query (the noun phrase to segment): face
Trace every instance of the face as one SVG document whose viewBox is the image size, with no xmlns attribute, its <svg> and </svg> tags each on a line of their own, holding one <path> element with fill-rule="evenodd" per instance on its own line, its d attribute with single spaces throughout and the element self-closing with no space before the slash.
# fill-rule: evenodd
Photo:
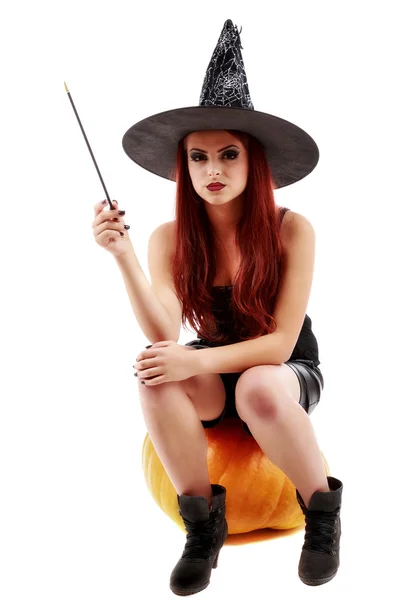
<svg viewBox="0 0 400 600">
<path fill-rule="evenodd" d="M 184 146 L 187 152 L 188 167 L 190 176 L 195 190 L 204 201 L 210 205 L 223 205 L 241 197 L 246 187 L 248 175 L 248 156 L 246 145 L 232 134 L 226 131 L 213 130 L 193 132 L 186 137 Z M 222 188 L 213 187 L 209 188 L 208 185 L 216 183 L 224 184 Z"/>
</svg>

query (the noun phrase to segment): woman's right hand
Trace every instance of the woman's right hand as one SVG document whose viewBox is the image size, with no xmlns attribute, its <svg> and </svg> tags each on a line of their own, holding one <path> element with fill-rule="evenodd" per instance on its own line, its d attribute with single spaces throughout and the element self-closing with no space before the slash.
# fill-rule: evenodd
<svg viewBox="0 0 400 600">
<path fill-rule="evenodd" d="M 121 256 L 133 247 L 123 220 L 123 215 L 119 215 L 118 204 L 114 199 L 112 203 L 115 209 L 104 210 L 108 203 L 103 205 L 103 202 L 95 203 L 94 208 L 95 218 L 92 224 L 94 238 L 97 244 L 107 250 L 115 257 Z"/>
</svg>

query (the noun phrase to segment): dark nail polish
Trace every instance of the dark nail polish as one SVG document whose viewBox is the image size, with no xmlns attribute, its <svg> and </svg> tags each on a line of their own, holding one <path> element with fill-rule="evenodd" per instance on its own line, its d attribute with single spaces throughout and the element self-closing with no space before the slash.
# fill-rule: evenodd
<svg viewBox="0 0 400 600">
<path fill-rule="evenodd" d="M 117 214 L 121 215 L 125 215 L 125 210 L 121 210 L 117 212 L 119 213 Z"/>
<path fill-rule="evenodd" d="M 116 217 L 112 219 L 115 223 L 116 222 L 118 221 L 118 217 L 117 219 Z"/>
<path fill-rule="evenodd" d="M 124 228 L 127 230 L 130 229 L 130 225 L 128 225 L 124 224 Z"/>
<path fill-rule="evenodd" d="M 122 232 L 119 233 L 121 234 L 119 235 L 124 236 L 124 233 Z"/>
<path fill-rule="evenodd" d="M 138 374 L 136 373 L 133 374 L 135 375 L 133 376 L 138 377 Z"/>
<path fill-rule="evenodd" d="M 145 382 L 143 381 L 141 381 L 141 384 L 145 385 Z"/>
<path fill-rule="evenodd" d="M 152 344 L 151 344 L 147 346 L 146 347 L 147 350 L 149 348 L 152 347 Z"/>
</svg>

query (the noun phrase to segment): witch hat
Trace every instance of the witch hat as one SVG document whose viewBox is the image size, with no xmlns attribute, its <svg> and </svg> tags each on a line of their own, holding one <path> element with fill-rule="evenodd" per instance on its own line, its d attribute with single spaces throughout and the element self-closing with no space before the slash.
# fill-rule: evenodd
<svg viewBox="0 0 400 600">
<path fill-rule="evenodd" d="M 178 142 L 192 132 L 202 130 L 238 130 L 251 134 L 264 146 L 269 166 L 276 188 L 280 188 L 296 182 L 308 175 L 315 167 L 319 158 L 318 147 L 312 138 L 303 130 L 294 124 L 276 116 L 255 110 L 251 99 L 242 57 L 240 34 L 230 19 L 224 25 L 206 72 L 200 96 L 199 106 L 180 108 L 156 114 L 138 122 L 128 129 L 123 137 L 122 143 L 124 151 L 136 164 L 157 175 L 174 181 Z"/>
</svg>

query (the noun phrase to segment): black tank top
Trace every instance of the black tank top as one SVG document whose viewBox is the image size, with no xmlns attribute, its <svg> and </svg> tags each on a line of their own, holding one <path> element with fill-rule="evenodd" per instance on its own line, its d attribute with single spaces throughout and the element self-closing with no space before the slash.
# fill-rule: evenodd
<svg viewBox="0 0 400 600">
<path fill-rule="evenodd" d="M 228 342 L 215 342 L 204 341 L 204 343 L 210 346 L 214 346 L 234 343 L 240 341 L 235 331 L 234 322 L 231 306 L 231 302 L 232 286 L 213 286 L 213 298 L 212 311 L 217 322 L 218 330 L 228 336 Z M 289 360 L 300 360 L 313 368 L 318 367 L 319 363 L 318 344 L 315 336 L 312 330 L 312 323 L 310 317 L 306 314 L 298 339 Z M 280 216 L 281 222 L 285 213 L 290 209 L 282 207 Z"/>
</svg>

